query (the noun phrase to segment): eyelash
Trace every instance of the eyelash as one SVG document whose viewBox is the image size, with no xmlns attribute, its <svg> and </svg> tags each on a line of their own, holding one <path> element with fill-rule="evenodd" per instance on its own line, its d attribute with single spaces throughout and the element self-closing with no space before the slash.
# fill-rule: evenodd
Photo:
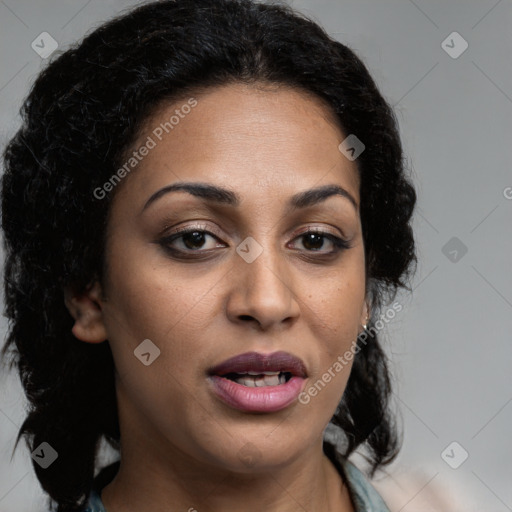
<svg viewBox="0 0 512 512">
<path fill-rule="evenodd" d="M 205 226 L 198 226 L 196 227 L 188 227 L 179 229 L 171 235 L 163 238 L 159 242 L 164 248 L 174 256 L 187 254 L 188 255 L 214 251 L 216 249 L 198 250 L 190 249 L 186 251 L 169 246 L 171 243 L 182 238 L 185 235 L 192 233 L 199 233 L 209 235 L 219 240 L 219 237 L 215 234 L 207 230 Z M 331 241 L 334 246 L 334 250 L 328 253 L 323 253 L 318 250 L 306 250 L 307 252 L 314 253 L 319 253 L 321 257 L 327 257 L 336 255 L 343 251 L 352 247 L 350 243 L 346 240 L 319 229 L 313 228 L 299 234 L 294 240 L 310 234 L 314 234 L 326 238 Z M 193 258 L 197 256 L 192 256 Z"/>
</svg>

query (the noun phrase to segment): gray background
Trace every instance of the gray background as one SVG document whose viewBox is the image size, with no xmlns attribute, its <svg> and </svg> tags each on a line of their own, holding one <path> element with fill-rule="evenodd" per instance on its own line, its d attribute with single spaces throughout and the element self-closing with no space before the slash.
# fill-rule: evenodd
<svg viewBox="0 0 512 512">
<path fill-rule="evenodd" d="M 397 297 L 404 308 L 386 328 L 384 341 L 393 365 L 395 380 L 394 405 L 400 410 L 399 421 L 405 441 L 399 458 L 373 482 L 394 511 L 466 511 L 504 512 L 512 510 L 512 397 L 511 374 L 512 290 L 511 259 L 512 182 L 510 145 L 512 133 L 512 4 L 510 0 L 461 1 L 421 1 L 303 0 L 289 3 L 320 22 L 331 35 L 353 48 L 366 63 L 385 97 L 396 109 L 407 156 L 420 197 L 414 223 L 420 260 L 412 294 Z M 50 1 L 4 0 L 0 2 L 1 66 L 0 91 L 0 141 L 2 148 L 19 124 L 18 109 L 31 84 L 46 62 L 30 46 L 41 32 L 49 32 L 62 50 L 111 16 L 138 3 L 120 0 Z M 30 456 L 22 440 L 11 462 L 11 451 L 27 405 L 17 376 L 2 369 L 0 377 L 0 512 L 42 511 L 45 501 L 30 464 Z M 454 30 L 470 45 L 458 58 L 452 58 L 441 45 Z M 464 450 L 470 455 L 456 470 L 449 466 L 460 461 Z M 447 39 L 454 52 L 461 48 L 460 41 Z M 444 451 L 455 440 L 460 446 Z"/>
</svg>

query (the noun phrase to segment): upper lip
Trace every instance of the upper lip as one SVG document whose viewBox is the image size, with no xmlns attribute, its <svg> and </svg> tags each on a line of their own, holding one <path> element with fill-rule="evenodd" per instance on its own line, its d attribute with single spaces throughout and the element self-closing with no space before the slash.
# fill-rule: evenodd
<svg viewBox="0 0 512 512">
<path fill-rule="evenodd" d="M 210 369 L 208 373 L 211 375 L 224 375 L 230 373 L 244 373 L 250 371 L 257 371 L 261 372 L 268 371 L 275 371 L 288 372 L 295 376 L 303 377 L 307 377 L 306 367 L 301 359 L 287 352 L 281 351 L 268 354 L 263 354 L 256 352 L 249 352 L 238 355 L 226 360 L 218 365 Z"/>
</svg>

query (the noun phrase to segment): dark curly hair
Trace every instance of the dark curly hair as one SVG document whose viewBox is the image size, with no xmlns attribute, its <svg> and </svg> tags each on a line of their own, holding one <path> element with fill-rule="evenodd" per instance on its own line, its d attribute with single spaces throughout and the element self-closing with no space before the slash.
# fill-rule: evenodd
<svg viewBox="0 0 512 512">
<path fill-rule="evenodd" d="M 80 293 L 96 280 L 102 283 L 105 273 L 105 230 L 113 192 L 104 199 L 98 200 L 92 191 L 103 185 L 121 164 L 145 120 L 159 105 L 199 90 L 235 82 L 281 84 L 309 92 L 326 101 L 346 134 L 356 134 L 366 147 L 356 161 L 360 178 L 361 216 L 366 262 L 367 289 L 372 314 L 366 339 L 355 359 L 344 395 L 331 422 L 341 428 L 346 437 L 345 458 L 360 446 L 366 450 L 372 477 L 377 469 L 395 459 L 401 444 L 390 408 L 391 384 L 387 361 L 373 326 L 380 308 L 395 297 L 399 287 L 408 288 L 416 263 L 415 246 L 410 222 L 417 196 L 408 178 L 395 114 L 379 91 L 365 66 L 350 48 L 329 37 L 317 24 L 285 5 L 259 3 L 249 0 L 166 0 L 142 5 L 102 25 L 70 49 L 60 54 L 39 74 L 21 109 L 22 126 L 5 148 L 2 184 L 2 224 L 6 257 L 4 278 L 5 312 L 9 322 L 3 357 L 12 349 L 9 368 L 16 364 L 30 407 L 17 438 L 14 450 L 23 434 L 31 451 L 46 441 L 59 453 L 58 463 L 44 469 L 32 464 L 42 487 L 59 506 L 58 512 L 76 512 L 83 507 L 91 490 L 97 463 L 97 453 L 102 436 L 117 451 L 120 438 L 114 379 L 114 363 L 109 343 L 91 344 L 78 341 L 71 332 L 74 321 L 64 303 L 63 291 L 67 286 Z"/>
</svg>

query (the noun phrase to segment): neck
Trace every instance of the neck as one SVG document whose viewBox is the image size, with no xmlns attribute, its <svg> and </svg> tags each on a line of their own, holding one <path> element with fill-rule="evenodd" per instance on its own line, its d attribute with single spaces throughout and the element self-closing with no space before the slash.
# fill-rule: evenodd
<svg viewBox="0 0 512 512">
<path fill-rule="evenodd" d="M 121 448 L 122 457 L 119 470 L 113 481 L 102 490 L 101 498 L 107 512 L 132 512 L 149 509 L 154 512 L 168 512 L 170 506 L 175 510 L 219 512 L 228 510 L 232 512 L 295 512 L 299 510 L 349 512 L 354 511 L 349 494 L 333 464 L 323 452 L 321 438 L 318 443 L 304 452 L 291 464 L 278 470 L 239 474 L 187 460 L 183 454 L 174 452 L 165 465 L 165 458 L 151 459 L 146 456 L 135 458 L 136 453 L 128 454 Z"/>
</svg>

